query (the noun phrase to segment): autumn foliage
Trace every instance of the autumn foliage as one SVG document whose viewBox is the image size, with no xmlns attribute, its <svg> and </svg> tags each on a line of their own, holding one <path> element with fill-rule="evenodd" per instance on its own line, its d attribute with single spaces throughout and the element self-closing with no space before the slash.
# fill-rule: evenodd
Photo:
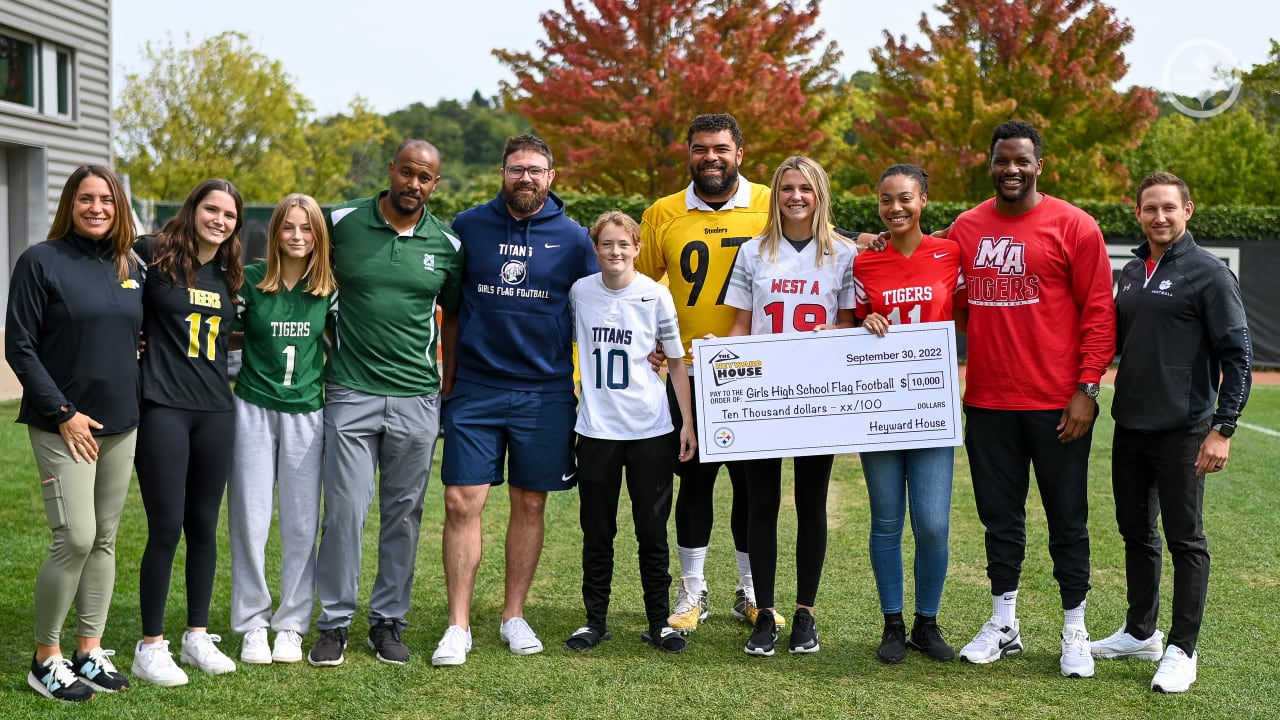
<svg viewBox="0 0 1280 720">
<path fill-rule="evenodd" d="M 1133 38 L 1133 28 L 1098 0 L 1028 0 L 1024 1 L 954 0 L 938 6 L 946 21 L 935 29 L 922 13 L 919 27 L 928 41 L 927 47 L 907 44 L 905 36 L 895 39 L 887 30 L 885 47 L 872 51 L 880 82 L 875 94 L 876 118 L 854 124 L 862 149 L 855 161 L 873 178 L 891 162 L 919 162 L 931 175 L 931 196 L 938 199 L 979 201 L 993 191 L 985 163 L 993 126 L 1012 117 L 1026 120 L 1040 128 L 1046 145 L 1041 189 L 1061 197 L 1121 198 L 1132 185 L 1120 157 L 1138 144 L 1157 114 L 1152 90 L 1136 87 L 1120 93 L 1112 87 L 1128 71 L 1122 47 Z"/>
<path fill-rule="evenodd" d="M 653 198 L 686 184 L 685 134 L 690 118 L 704 112 L 731 112 L 743 128 L 746 151 L 743 172 L 753 180 L 766 181 L 772 167 L 789 154 L 807 151 L 821 140 L 820 111 L 809 103 L 810 95 L 830 91 L 838 77 L 833 68 L 839 56 L 833 44 L 821 47 L 823 33 L 814 29 L 819 1 L 770 3 L 765 0 L 564 0 L 563 12 L 549 11 L 539 17 L 547 36 L 535 54 L 495 50 L 494 55 L 514 72 L 514 82 L 502 84 L 506 107 L 523 115 L 550 144 L 559 157 L 557 180 L 562 186 L 621 194 L 639 193 Z"/>
</svg>

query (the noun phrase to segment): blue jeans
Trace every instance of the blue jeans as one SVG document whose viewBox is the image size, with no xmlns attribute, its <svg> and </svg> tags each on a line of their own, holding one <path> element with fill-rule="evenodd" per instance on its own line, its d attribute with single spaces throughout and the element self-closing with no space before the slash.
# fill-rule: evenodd
<svg viewBox="0 0 1280 720">
<path fill-rule="evenodd" d="M 916 612 L 926 616 L 937 616 L 949 558 L 948 544 L 954 451 L 953 447 L 931 448 L 860 453 L 869 496 L 871 513 L 870 558 L 880 598 L 882 613 L 901 613 L 904 605 L 902 548 L 902 534 L 909 500 L 912 531 L 916 542 L 914 569 Z"/>
</svg>

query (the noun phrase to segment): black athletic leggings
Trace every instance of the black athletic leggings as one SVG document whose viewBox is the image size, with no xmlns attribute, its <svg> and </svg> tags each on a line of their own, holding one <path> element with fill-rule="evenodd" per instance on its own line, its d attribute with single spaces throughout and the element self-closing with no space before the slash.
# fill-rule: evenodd
<svg viewBox="0 0 1280 720">
<path fill-rule="evenodd" d="M 824 563 L 827 543 L 827 494 L 833 459 L 832 455 L 793 457 L 795 484 L 795 503 L 797 516 L 796 561 L 796 604 L 814 607 Z M 758 608 L 774 608 L 778 549 L 777 530 L 781 496 L 782 459 L 745 460 L 749 506 L 749 541 L 752 575 Z"/>
<path fill-rule="evenodd" d="M 680 547 L 697 548 L 709 546 L 714 522 L 714 488 L 721 464 L 727 469 L 732 487 L 730 526 L 735 549 L 740 552 L 748 552 L 748 528 L 746 476 L 743 461 L 702 463 L 699 452 L 695 451 L 694 458 L 677 464 L 676 474 L 681 478 L 674 511 L 677 543 Z M 673 389 L 668 382 L 667 394 L 677 438 L 683 426 L 681 412 Z M 691 395 L 694 395 L 694 379 L 689 377 Z M 693 419 L 696 425 L 696 409 Z"/>
<path fill-rule="evenodd" d="M 207 627 L 217 555 L 217 524 L 229 470 L 235 430 L 234 412 L 206 412 L 177 409 L 144 402 L 139 423 L 135 466 L 148 523 L 148 537 L 140 568 L 140 604 L 144 637 L 164 635 L 164 618 L 173 562 L 180 537 L 186 536 L 187 627 Z"/>
</svg>

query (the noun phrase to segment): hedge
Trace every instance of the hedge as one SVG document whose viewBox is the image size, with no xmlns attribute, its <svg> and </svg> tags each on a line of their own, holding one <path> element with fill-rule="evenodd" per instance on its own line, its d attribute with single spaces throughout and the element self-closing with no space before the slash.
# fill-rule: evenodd
<svg viewBox="0 0 1280 720">
<path fill-rule="evenodd" d="M 1280 207 L 1213 206 L 1197 208 L 1188 226 L 1198 239 L 1280 239 Z M 624 197 L 564 192 L 568 215 L 586 226 L 605 210 L 620 209 L 639 221 L 650 201 L 637 195 Z M 852 230 L 876 232 L 882 229 L 875 198 L 843 193 L 834 198 L 833 211 L 836 226 Z M 1134 206 L 1126 204 L 1085 201 L 1076 203 L 1097 220 L 1104 235 L 1110 238 L 1141 238 L 1141 232 L 1134 216 Z M 490 201 L 494 194 L 436 192 L 429 201 L 432 212 L 447 222 L 465 209 Z M 928 231 L 948 226 L 959 213 L 972 206 L 967 202 L 930 202 L 925 210 L 921 225 Z M 180 203 L 152 202 L 158 222 L 175 214 Z M 271 206 L 246 206 L 246 218 L 269 219 Z"/>
<path fill-rule="evenodd" d="M 1280 207 L 1213 206 L 1197 207 L 1188 227 L 1200 239 L 1241 239 L 1280 238 Z M 587 225 L 603 211 L 615 209 L 622 210 L 638 221 L 650 201 L 639 196 L 619 197 L 567 192 L 561 194 L 566 203 L 568 215 Z M 836 226 L 853 230 L 876 232 L 884 227 L 879 217 L 876 198 L 845 193 L 836 196 L 832 205 Z M 1077 204 L 1097 220 L 1104 235 L 1108 237 L 1141 238 L 1141 231 L 1134 215 L 1134 205 L 1083 200 Z M 947 227 L 958 214 L 971 207 L 971 203 L 938 201 L 927 204 L 921 224 L 927 230 Z M 431 200 L 432 211 L 448 220 L 466 208 L 490 200 L 492 196 L 448 196 L 438 193 Z"/>
</svg>

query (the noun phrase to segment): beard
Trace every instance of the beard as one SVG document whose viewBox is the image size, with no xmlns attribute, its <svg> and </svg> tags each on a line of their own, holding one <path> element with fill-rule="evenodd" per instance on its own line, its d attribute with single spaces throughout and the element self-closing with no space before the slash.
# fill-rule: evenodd
<svg viewBox="0 0 1280 720">
<path fill-rule="evenodd" d="M 402 193 L 394 193 L 392 196 L 392 203 L 399 212 L 406 216 L 410 216 L 414 215 L 422 208 L 425 203 L 421 195 L 414 197 L 409 197 Z"/>
<path fill-rule="evenodd" d="M 517 182 L 513 185 L 503 187 L 503 198 L 505 203 L 521 215 L 530 215 L 539 210 L 545 204 L 550 188 L 540 187 L 535 183 L 529 182 Z"/>
<path fill-rule="evenodd" d="M 692 181 L 700 194 L 712 197 L 724 196 L 734 188 L 739 178 L 737 165 L 731 165 L 721 162 L 704 162 L 695 167 L 690 167 Z M 723 174 L 720 178 L 709 177 L 702 174 L 705 169 L 720 168 Z"/>
<path fill-rule="evenodd" d="M 1010 204 L 1016 204 L 1026 198 L 1030 192 L 1034 189 L 1034 184 L 1026 181 L 1024 177 L 1023 183 L 1015 190 L 1007 189 L 996 179 L 995 186 L 996 192 L 1002 200 Z"/>
</svg>

